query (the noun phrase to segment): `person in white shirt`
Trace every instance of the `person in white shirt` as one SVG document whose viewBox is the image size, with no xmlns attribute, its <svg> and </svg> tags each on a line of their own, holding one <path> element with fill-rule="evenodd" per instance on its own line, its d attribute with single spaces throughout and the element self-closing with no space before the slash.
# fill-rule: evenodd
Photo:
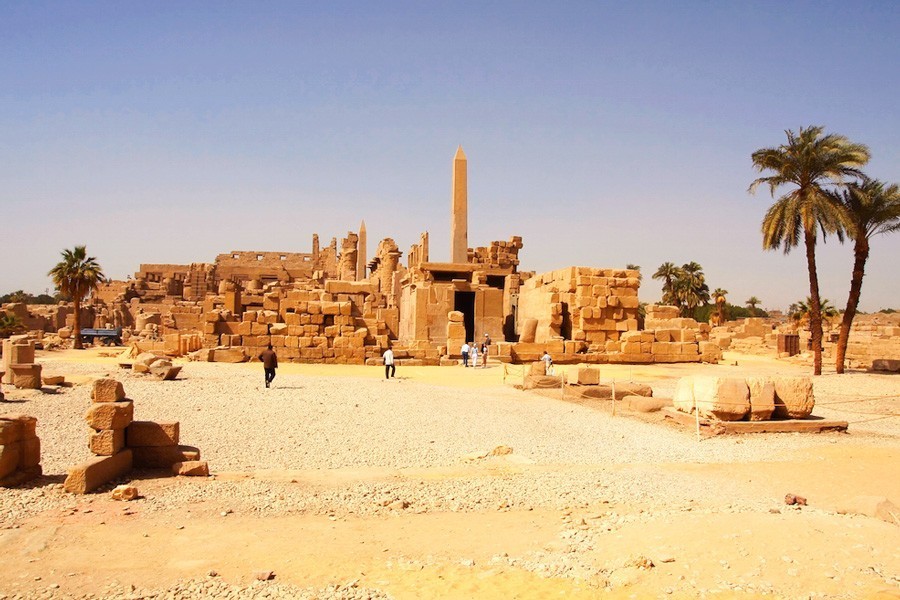
<svg viewBox="0 0 900 600">
<path fill-rule="evenodd" d="M 464 367 L 468 367 L 469 349 L 470 349 L 468 343 L 464 342 L 461 348 L 461 354 L 463 361 Z"/>
<path fill-rule="evenodd" d="M 478 359 L 479 357 L 477 344 L 473 343 L 470 347 L 470 357 L 472 358 L 472 362 L 473 368 L 478 368 Z"/>
<path fill-rule="evenodd" d="M 392 351 L 389 347 L 383 354 L 383 358 L 385 369 L 385 373 L 386 379 L 393 377 L 395 373 L 395 369 L 394 356 Z"/>
<path fill-rule="evenodd" d="M 545 362 L 546 375 L 553 375 L 553 369 L 552 358 L 546 350 L 544 354 L 540 359 Z"/>
</svg>

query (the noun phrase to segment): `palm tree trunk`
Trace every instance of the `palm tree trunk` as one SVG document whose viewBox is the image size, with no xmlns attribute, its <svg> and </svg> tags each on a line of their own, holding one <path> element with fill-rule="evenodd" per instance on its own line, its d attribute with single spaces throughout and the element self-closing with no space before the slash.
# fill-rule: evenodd
<svg viewBox="0 0 900 600">
<path fill-rule="evenodd" d="M 83 349 L 83 346 L 81 334 L 81 310 L 80 303 L 77 298 L 73 300 L 74 314 L 74 349 Z"/>
<path fill-rule="evenodd" d="M 846 308 L 843 315 L 836 352 L 836 371 L 840 374 L 844 374 L 846 352 L 849 340 L 850 329 L 858 307 L 864 275 L 865 266 L 869 252 L 869 244 L 864 232 L 857 232 L 854 252 L 855 258 L 851 281 L 851 286 Z"/>
<path fill-rule="evenodd" d="M 811 339 L 814 355 L 814 375 L 822 375 L 822 325 L 821 308 L 815 256 L 816 232 L 807 230 L 805 234 L 805 242 L 809 276 L 811 305 L 809 309 Z"/>
</svg>

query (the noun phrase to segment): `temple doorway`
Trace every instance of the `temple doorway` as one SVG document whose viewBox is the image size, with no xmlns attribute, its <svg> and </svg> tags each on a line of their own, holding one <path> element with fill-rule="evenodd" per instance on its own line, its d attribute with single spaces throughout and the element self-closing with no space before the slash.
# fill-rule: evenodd
<svg viewBox="0 0 900 600">
<path fill-rule="evenodd" d="M 471 342 L 475 341 L 475 292 L 454 291 L 454 310 L 463 313 L 464 317 L 463 321 L 465 328 L 467 342 Z"/>
</svg>

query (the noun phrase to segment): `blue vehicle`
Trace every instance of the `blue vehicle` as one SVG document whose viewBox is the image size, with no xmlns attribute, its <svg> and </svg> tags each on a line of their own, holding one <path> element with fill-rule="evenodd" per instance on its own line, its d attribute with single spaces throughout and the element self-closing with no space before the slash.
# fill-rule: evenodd
<svg viewBox="0 0 900 600">
<path fill-rule="evenodd" d="M 83 328 L 81 331 L 82 340 L 96 344 L 107 345 L 105 346 L 114 345 L 118 346 L 123 344 L 121 337 L 122 333 L 122 328 L 107 329 Z"/>
</svg>

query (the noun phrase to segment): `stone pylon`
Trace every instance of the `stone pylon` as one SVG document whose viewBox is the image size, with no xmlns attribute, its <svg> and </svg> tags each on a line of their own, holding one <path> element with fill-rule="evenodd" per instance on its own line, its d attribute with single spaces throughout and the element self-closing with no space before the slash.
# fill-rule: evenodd
<svg viewBox="0 0 900 600">
<path fill-rule="evenodd" d="M 360 224 L 358 235 L 357 270 L 357 280 L 361 281 L 367 279 L 367 247 L 366 228 L 364 220 Z"/>
<path fill-rule="evenodd" d="M 468 256 L 467 225 L 467 159 L 460 145 L 453 160 L 452 175 L 452 188 L 451 193 L 452 197 L 451 214 L 451 263 L 466 263 Z"/>
</svg>

